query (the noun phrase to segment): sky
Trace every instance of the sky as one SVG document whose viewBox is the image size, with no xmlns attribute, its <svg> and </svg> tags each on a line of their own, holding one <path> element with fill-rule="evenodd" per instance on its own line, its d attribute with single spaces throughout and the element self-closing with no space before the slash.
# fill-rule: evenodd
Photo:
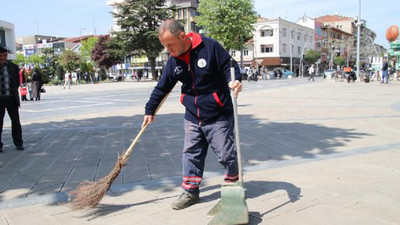
<svg viewBox="0 0 400 225">
<path fill-rule="evenodd" d="M 93 34 L 107 34 L 113 24 L 111 12 L 112 8 L 106 5 L 107 0 L 63 0 L 59 1 L 49 0 L 1 0 L 1 9 L 0 20 L 12 23 L 15 25 L 16 36 L 27 36 L 37 34 L 65 37 L 75 37 L 80 35 Z M 296 22 L 303 14 L 313 18 L 329 14 L 337 14 L 352 17 L 357 17 L 359 13 L 359 0 L 254 0 L 255 8 L 258 14 L 265 18 L 272 19 L 280 17 L 289 21 Z M 361 0 L 361 18 L 367 22 L 367 27 L 373 30 L 377 34 L 376 43 L 388 48 L 389 44 L 386 40 L 385 35 L 386 29 L 391 25 L 396 25 L 400 27 L 400 4 L 398 0 Z"/>
</svg>

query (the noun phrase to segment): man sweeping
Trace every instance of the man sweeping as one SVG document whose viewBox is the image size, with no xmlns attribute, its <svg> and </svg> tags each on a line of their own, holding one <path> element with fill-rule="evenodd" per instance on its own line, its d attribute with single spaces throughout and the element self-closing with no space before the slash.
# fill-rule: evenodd
<svg viewBox="0 0 400 225">
<path fill-rule="evenodd" d="M 199 201 L 199 186 L 203 178 L 204 165 L 208 147 L 212 149 L 218 157 L 218 161 L 225 169 L 225 182 L 236 182 L 238 178 L 238 171 L 237 154 L 235 145 L 233 107 L 228 82 L 234 91 L 234 95 L 237 97 L 242 88 L 240 71 L 238 64 L 234 62 L 236 80 L 231 83 L 230 68 L 230 61 L 231 57 L 225 49 L 216 41 L 193 32 L 186 34 L 183 25 L 172 19 L 168 19 L 161 24 L 158 31 L 159 40 L 171 55 L 164 70 L 161 78 L 152 93 L 145 107 L 145 114 L 142 127 L 153 122 L 155 118 L 155 110 L 162 100 L 173 88 L 178 81 L 182 83 L 180 100 L 186 109 L 184 120 L 185 137 L 182 160 L 183 170 L 183 179 L 182 183 L 183 193 L 172 204 L 172 208 L 176 210 L 183 209 Z"/>
</svg>

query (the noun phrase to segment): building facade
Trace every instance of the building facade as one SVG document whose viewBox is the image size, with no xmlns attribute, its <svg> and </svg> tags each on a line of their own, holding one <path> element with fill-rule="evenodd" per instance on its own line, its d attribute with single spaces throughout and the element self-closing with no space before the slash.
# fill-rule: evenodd
<svg viewBox="0 0 400 225">
<path fill-rule="evenodd" d="M 343 16 L 339 15 L 327 15 L 317 18 L 317 21 L 322 24 L 328 43 L 326 44 L 327 52 L 334 52 L 346 59 L 347 66 L 354 66 L 356 60 L 357 46 L 357 19 L 350 17 Z M 376 33 L 367 27 L 366 21 L 362 21 L 360 41 L 360 61 L 362 65 L 371 64 L 370 57 L 379 57 L 382 53 L 382 48 L 374 43 L 376 37 Z"/>
<path fill-rule="evenodd" d="M 303 50 L 308 43 L 314 43 L 314 29 L 288 21 L 281 18 L 275 19 L 258 18 L 257 24 L 254 24 L 253 40 L 244 48 L 252 50 L 250 56 L 253 57 L 252 62 L 252 66 L 262 67 L 263 66 L 270 70 L 276 67 L 284 67 L 291 70 L 298 75 L 300 67 L 300 61 L 302 57 Z M 236 55 L 235 58 L 237 61 L 240 57 L 240 55 Z"/>
<path fill-rule="evenodd" d="M 15 59 L 16 55 L 16 50 L 15 33 L 14 24 L 4 21 L 0 20 L 0 46 L 6 48 L 12 53 L 8 54 L 8 58 L 11 60 Z"/>
</svg>

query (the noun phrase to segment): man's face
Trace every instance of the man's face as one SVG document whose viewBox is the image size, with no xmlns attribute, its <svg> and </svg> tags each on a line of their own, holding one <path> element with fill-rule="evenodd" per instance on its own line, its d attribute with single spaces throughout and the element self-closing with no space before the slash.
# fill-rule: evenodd
<svg viewBox="0 0 400 225">
<path fill-rule="evenodd" d="M 0 52 L 0 65 L 4 65 L 5 64 L 7 60 L 8 54 L 7 52 Z"/>
<path fill-rule="evenodd" d="M 178 35 L 174 35 L 169 32 L 170 31 L 166 31 L 161 35 L 160 34 L 159 39 L 162 45 L 166 48 L 169 53 L 171 53 L 176 56 L 180 56 L 181 54 L 185 52 L 185 40 L 186 36 L 184 32 L 182 32 Z"/>
</svg>

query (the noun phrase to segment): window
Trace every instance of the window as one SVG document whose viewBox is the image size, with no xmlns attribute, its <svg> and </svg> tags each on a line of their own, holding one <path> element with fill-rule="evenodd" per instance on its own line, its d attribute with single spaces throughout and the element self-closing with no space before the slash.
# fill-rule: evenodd
<svg viewBox="0 0 400 225">
<path fill-rule="evenodd" d="M 248 56 L 249 54 L 249 50 L 247 49 L 243 49 L 243 54 L 244 56 Z"/>
<path fill-rule="evenodd" d="M 263 37 L 272 37 L 273 35 L 273 30 L 271 29 L 264 29 L 266 30 L 261 30 L 260 32 L 260 36 Z"/>
<path fill-rule="evenodd" d="M 302 48 L 298 47 L 298 55 L 302 54 L 301 53 L 301 49 Z"/>
<path fill-rule="evenodd" d="M 300 40 L 301 35 L 300 31 L 297 36 L 297 40 Z"/>
<path fill-rule="evenodd" d="M 273 52 L 273 45 L 261 45 L 261 53 L 269 53 Z"/>
<path fill-rule="evenodd" d="M 183 19 L 186 19 L 187 15 L 187 13 L 186 9 L 183 9 Z"/>
<path fill-rule="evenodd" d="M 287 30 L 288 29 L 284 28 L 282 30 L 282 36 L 285 37 L 286 37 L 286 34 Z"/>
<path fill-rule="evenodd" d="M 282 52 L 285 53 L 287 52 L 287 44 L 283 43 L 282 48 Z"/>
<path fill-rule="evenodd" d="M 233 57 L 236 57 L 236 51 L 235 50 L 231 50 L 231 54 L 229 54 Z"/>
<path fill-rule="evenodd" d="M 304 41 L 307 41 L 307 34 L 305 34 L 304 37 Z"/>
<path fill-rule="evenodd" d="M 291 31 L 291 39 L 294 39 L 294 31 Z"/>
</svg>

